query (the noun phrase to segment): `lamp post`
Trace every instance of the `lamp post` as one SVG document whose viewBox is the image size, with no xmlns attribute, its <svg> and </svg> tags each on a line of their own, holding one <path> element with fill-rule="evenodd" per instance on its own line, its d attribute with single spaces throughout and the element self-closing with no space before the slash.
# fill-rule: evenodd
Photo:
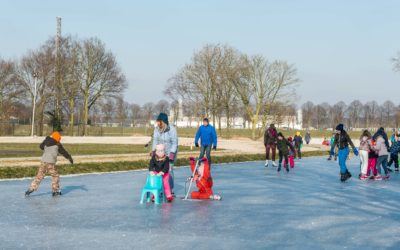
<svg viewBox="0 0 400 250">
<path fill-rule="evenodd" d="M 31 134 L 32 138 L 34 136 L 34 132 L 35 116 L 36 101 L 37 95 L 37 79 L 38 75 L 35 71 L 33 74 L 34 82 L 34 86 L 33 101 L 32 118 Z"/>
</svg>

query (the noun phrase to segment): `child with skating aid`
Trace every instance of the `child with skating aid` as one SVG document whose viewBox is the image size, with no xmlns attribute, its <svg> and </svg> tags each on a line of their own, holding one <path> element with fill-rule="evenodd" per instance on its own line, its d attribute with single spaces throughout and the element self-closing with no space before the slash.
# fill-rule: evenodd
<svg viewBox="0 0 400 250">
<path fill-rule="evenodd" d="M 46 137 L 39 147 L 43 150 L 43 154 L 41 160 L 41 164 L 38 169 L 37 175 L 32 182 L 29 188 L 25 193 L 25 196 L 29 196 L 30 194 L 38 189 L 41 182 L 44 178 L 47 172 L 51 175 L 52 179 L 52 195 L 57 196 L 61 195 L 60 185 L 59 184 L 60 180 L 59 175 L 56 164 L 58 155 L 61 154 L 73 164 L 73 160 L 70 154 L 66 151 L 61 143 L 61 135 L 59 131 L 54 131 L 51 135 Z"/>
<path fill-rule="evenodd" d="M 198 164 L 199 164 L 195 173 L 194 174 L 193 179 L 190 179 L 190 181 L 195 181 L 198 188 L 198 191 L 193 191 L 191 194 L 191 198 L 194 199 L 204 199 L 217 200 L 221 200 L 221 196 L 214 194 L 212 189 L 213 185 L 213 180 L 211 176 L 210 166 L 206 157 L 203 157 Z M 197 165 L 195 158 L 191 157 L 190 160 L 190 165 L 192 173 L 194 172 L 196 168 L 196 163 Z"/>
<path fill-rule="evenodd" d="M 166 196 L 168 202 L 172 202 L 173 201 L 173 197 L 171 191 L 169 180 L 170 176 L 169 175 L 169 158 L 165 153 L 165 147 L 163 144 L 159 144 L 155 146 L 155 151 L 150 161 L 149 168 L 150 175 L 157 175 L 162 176 L 163 182 L 164 192 Z"/>
<path fill-rule="evenodd" d="M 284 167 L 285 168 L 287 172 L 289 172 L 289 168 L 287 163 L 289 162 L 289 150 L 292 150 L 294 153 L 294 158 L 295 156 L 295 149 L 291 143 L 286 139 L 285 138 L 281 132 L 278 133 L 277 142 L 277 147 L 279 151 L 279 163 L 277 171 L 280 172 L 281 170 L 283 158 L 285 160 Z"/>
</svg>

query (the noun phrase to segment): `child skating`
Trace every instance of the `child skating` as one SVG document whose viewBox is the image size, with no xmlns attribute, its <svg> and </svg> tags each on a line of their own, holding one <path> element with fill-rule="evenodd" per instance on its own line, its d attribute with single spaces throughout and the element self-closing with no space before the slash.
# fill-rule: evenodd
<svg viewBox="0 0 400 250">
<path fill-rule="evenodd" d="M 284 138 L 283 134 L 279 132 L 277 138 L 277 147 L 279 151 L 279 163 L 277 171 L 280 172 L 281 170 L 283 158 L 285 160 L 284 164 L 284 168 L 285 168 L 287 172 L 289 172 L 289 168 L 288 163 L 289 162 L 288 158 L 289 154 L 289 150 L 291 150 L 295 153 L 296 152 L 294 147 L 293 146 L 288 140 Z"/>
<path fill-rule="evenodd" d="M 194 199 L 204 199 L 217 200 L 221 200 L 221 196 L 214 194 L 212 189 L 213 185 L 213 180 L 211 176 L 210 167 L 207 158 L 202 158 L 198 164 L 197 169 L 196 168 L 196 164 L 195 158 L 191 157 L 190 160 L 190 165 L 192 173 L 195 171 L 193 178 L 194 179 L 188 179 L 191 181 L 195 181 L 199 191 L 195 191 L 191 192 L 191 198 Z"/>
<path fill-rule="evenodd" d="M 151 175 L 155 175 L 162 176 L 163 182 L 164 191 L 168 202 L 172 202 L 173 201 L 173 197 L 171 191 L 169 180 L 170 177 L 169 172 L 170 165 L 169 164 L 169 159 L 167 155 L 166 157 L 165 150 L 165 146 L 162 144 L 158 144 L 155 148 L 155 152 L 152 157 L 150 161 L 149 167 L 149 171 Z"/>
<path fill-rule="evenodd" d="M 71 156 L 64 148 L 60 142 L 61 140 L 61 136 L 60 132 L 56 131 L 51 134 L 52 135 L 46 137 L 44 141 L 40 144 L 40 148 L 44 151 L 41 160 L 41 164 L 38 169 L 37 175 L 32 182 L 29 188 L 25 193 L 25 196 L 29 196 L 30 194 L 38 189 L 41 182 L 47 173 L 51 174 L 52 180 L 52 195 L 57 196 L 61 195 L 61 192 L 59 183 L 60 179 L 56 164 L 58 155 L 61 154 L 73 164 L 73 160 Z"/>
<path fill-rule="evenodd" d="M 391 165 L 394 163 L 396 173 L 397 172 L 399 171 L 399 160 L 398 155 L 400 151 L 400 141 L 399 134 L 396 134 L 395 139 L 396 140 L 392 141 L 392 144 L 390 148 L 390 160 L 388 164 L 388 169 L 390 169 Z"/>
<path fill-rule="evenodd" d="M 371 137 L 372 137 L 369 131 L 368 130 L 364 130 L 360 138 L 359 155 L 360 155 L 361 167 L 360 180 L 365 180 L 369 178 L 367 174 L 368 170 L 369 158 L 369 153 L 371 150 L 372 146 L 371 141 Z"/>
<path fill-rule="evenodd" d="M 389 147 L 389 143 L 387 135 L 384 130 L 381 126 L 378 130 L 374 135 L 372 139 L 376 141 L 376 145 L 373 148 L 376 152 L 378 155 L 376 166 L 378 173 L 376 177 L 374 178 L 377 180 L 385 179 L 386 180 L 390 178 L 389 171 L 387 168 L 388 158 L 389 153 L 388 151 Z M 381 167 L 384 171 L 384 175 L 382 178 Z"/>
</svg>

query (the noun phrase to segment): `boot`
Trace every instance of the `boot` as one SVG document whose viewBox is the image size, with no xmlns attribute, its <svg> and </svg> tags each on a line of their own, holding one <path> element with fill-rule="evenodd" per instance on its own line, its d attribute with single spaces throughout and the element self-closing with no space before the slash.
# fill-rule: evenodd
<svg viewBox="0 0 400 250">
<path fill-rule="evenodd" d="M 277 171 L 278 172 L 282 171 L 281 170 L 281 164 L 279 164 Z"/>
<path fill-rule="evenodd" d="M 341 172 L 340 176 L 340 180 L 341 182 L 345 182 L 346 178 L 344 173 L 343 175 Z"/>
<path fill-rule="evenodd" d="M 34 192 L 34 190 L 30 189 L 29 189 L 25 192 L 25 196 L 29 196 L 30 194 Z"/>
<path fill-rule="evenodd" d="M 54 191 L 53 193 L 52 191 L 52 196 L 55 197 L 57 196 L 61 196 L 61 191 Z"/>
<path fill-rule="evenodd" d="M 266 160 L 265 163 L 265 167 L 269 167 L 269 160 Z"/>
<path fill-rule="evenodd" d="M 328 161 L 332 160 L 332 156 L 330 155 L 327 159 Z"/>
<path fill-rule="evenodd" d="M 275 161 L 272 161 L 272 163 L 273 167 L 277 167 L 277 165 Z"/>
</svg>

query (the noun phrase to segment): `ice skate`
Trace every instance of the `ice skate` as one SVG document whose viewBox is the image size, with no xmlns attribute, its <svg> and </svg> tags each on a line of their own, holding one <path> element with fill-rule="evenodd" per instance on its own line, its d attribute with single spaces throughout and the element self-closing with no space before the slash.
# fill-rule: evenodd
<svg viewBox="0 0 400 250">
<path fill-rule="evenodd" d="M 272 161 L 272 165 L 273 167 L 277 167 L 278 166 L 275 161 Z"/>
<path fill-rule="evenodd" d="M 329 161 L 333 160 L 332 159 L 332 156 L 330 156 L 326 159 Z"/>
<path fill-rule="evenodd" d="M 386 176 L 382 176 L 382 179 L 385 180 L 389 180 L 390 176 L 389 174 L 384 175 Z"/>
<path fill-rule="evenodd" d="M 54 197 L 63 195 L 61 193 L 61 191 L 56 191 L 51 193 L 53 194 L 51 195 Z"/>
<path fill-rule="evenodd" d="M 374 180 L 379 180 L 377 181 L 382 180 L 382 177 L 379 173 L 378 175 L 374 176 Z"/>
<path fill-rule="evenodd" d="M 395 172 L 399 172 L 399 168 L 395 168 Z"/>
<path fill-rule="evenodd" d="M 29 196 L 30 194 L 34 192 L 34 190 L 30 189 L 29 189 L 25 192 L 25 196 Z"/>
<path fill-rule="evenodd" d="M 281 170 L 281 164 L 279 164 L 277 171 L 278 172 L 282 171 Z"/>
<path fill-rule="evenodd" d="M 265 165 L 265 167 L 269 167 L 269 160 L 266 160 L 265 163 L 264 167 Z"/>
<path fill-rule="evenodd" d="M 361 174 L 359 177 L 360 180 L 367 180 L 369 177 L 366 175 L 365 174 Z"/>
<path fill-rule="evenodd" d="M 211 195 L 210 198 L 210 200 L 220 200 L 223 198 L 221 196 L 217 195 Z"/>
</svg>

